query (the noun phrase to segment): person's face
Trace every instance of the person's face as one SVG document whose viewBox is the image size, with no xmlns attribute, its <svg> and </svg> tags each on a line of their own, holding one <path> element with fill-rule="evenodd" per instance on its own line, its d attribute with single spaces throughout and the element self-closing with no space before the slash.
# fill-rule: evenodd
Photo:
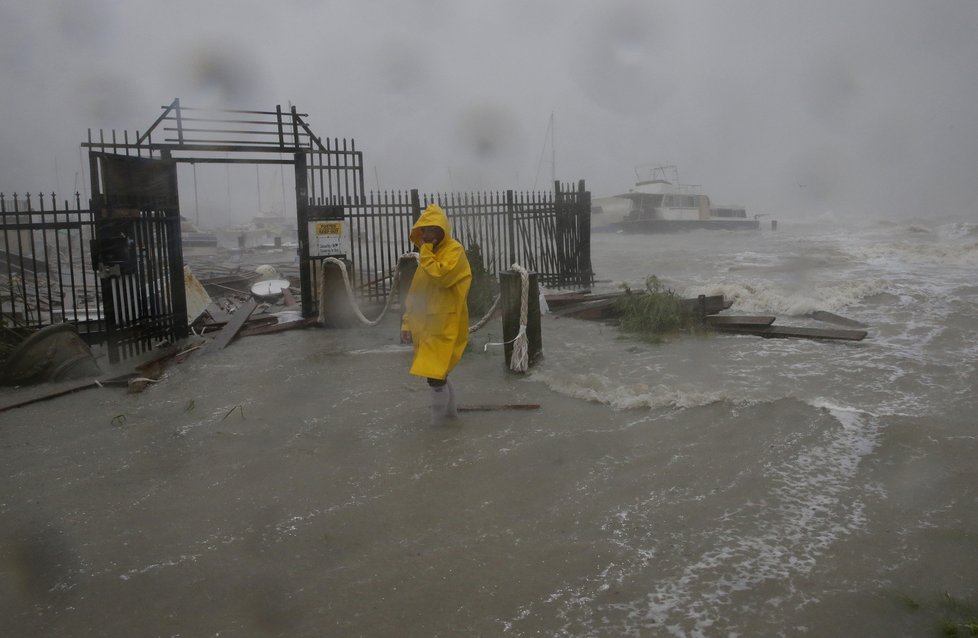
<svg viewBox="0 0 978 638">
<path fill-rule="evenodd" d="M 431 243 L 435 247 L 439 243 L 443 236 L 443 231 L 438 226 L 425 226 L 421 228 L 421 235 L 422 243 Z"/>
</svg>

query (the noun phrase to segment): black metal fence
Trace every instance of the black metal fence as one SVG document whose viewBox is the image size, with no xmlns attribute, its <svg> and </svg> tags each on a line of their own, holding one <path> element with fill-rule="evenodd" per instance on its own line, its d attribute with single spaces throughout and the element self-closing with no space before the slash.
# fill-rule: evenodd
<svg viewBox="0 0 978 638">
<path fill-rule="evenodd" d="M 55 194 L 47 195 L 6 196 L 0 192 L 0 326 L 38 329 L 48 325 L 69 322 L 77 325 L 82 336 L 96 341 L 103 328 L 99 286 L 91 266 L 90 241 L 93 235 L 94 221 L 91 211 L 81 208 L 80 195 L 76 193 L 72 202 L 65 200 L 59 203 Z"/>
<path fill-rule="evenodd" d="M 328 204 L 343 206 L 349 234 L 349 258 L 352 262 L 359 297 L 374 301 L 385 301 L 400 255 L 416 249 L 407 237 L 414 222 L 429 203 L 437 203 L 445 210 L 452 226 L 452 235 L 468 248 L 478 245 L 486 271 L 495 276 L 517 263 L 537 274 L 540 284 L 551 288 L 588 287 L 594 282 L 590 258 L 590 196 L 581 180 L 576 188 L 556 183 L 552 192 L 495 192 L 420 194 L 417 190 L 403 191 L 372 192 L 359 200 L 331 199 Z M 313 267 L 314 279 L 318 274 Z"/>
<path fill-rule="evenodd" d="M 421 194 L 417 191 L 371 192 L 343 205 L 348 226 L 350 253 L 358 296 L 366 301 L 385 301 L 401 254 L 415 249 L 408 240 L 410 228 L 428 203 L 439 203 L 447 212 L 455 237 L 468 248 L 478 246 L 486 271 L 495 276 L 517 263 L 538 274 L 540 284 L 551 288 L 588 287 L 593 281 L 590 257 L 590 197 L 581 181 L 576 188 L 556 184 L 552 192 L 500 192 Z M 93 212 L 82 208 L 80 196 L 59 202 L 55 195 L 0 196 L 0 326 L 36 329 L 66 321 L 77 325 L 81 335 L 91 342 L 103 341 L 106 326 L 99 282 L 92 267 L 91 246 L 95 224 Z M 313 290 L 317 289 L 318 270 L 313 267 Z"/>
</svg>

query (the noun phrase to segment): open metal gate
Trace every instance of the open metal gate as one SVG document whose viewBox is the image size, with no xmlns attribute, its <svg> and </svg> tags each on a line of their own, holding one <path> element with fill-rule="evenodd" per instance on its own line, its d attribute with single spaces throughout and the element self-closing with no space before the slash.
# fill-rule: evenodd
<svg viewBox="0 0 978 638">
<path fill-rule="evenodd" d="M 95 218 L 95 235 L 92 248 L 93 264 L 100 282 L 105 320 L 107 352 L 111 363 L 151 350 L 161 342 L 172 342 L 187 336 L 189 332 L 185 296 L 176 164 L 173 160 L 117 155 L 92 151 L 90 155 L 92 191 L 92 208 Z"/>
</svg>

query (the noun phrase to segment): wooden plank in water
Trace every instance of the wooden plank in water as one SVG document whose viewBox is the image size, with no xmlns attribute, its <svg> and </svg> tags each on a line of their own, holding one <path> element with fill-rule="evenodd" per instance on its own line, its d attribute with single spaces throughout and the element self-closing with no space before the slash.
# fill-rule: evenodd
<svg viewBox="0 0 978 638">
<path fill-rule="evenodd" d="M 869 326 L 861 322 L 844 317 L 825 311 L 817 311 L 819 310 L 811 312 L 808 316 L 815 320 L 847 326 L 853 328 L 865 328 Z"/>
<path fill-rule="evenodd" d="M 211 342 L 205 350 L 205 353 L 220 350 L 227 346 L 230 342 L 238 333 L 257 307 L 257 302 L 252 298 L 243 304 L 232 314 L 231 319 L 225 327 L 218 333 L 213 342 Z"/>
<path fill-rule="evenodd" d="M 519 410 L 535 410 L 540 408 L 540 404 L 487 404 L 483 405 L 476 405 L 458 406 L 457 410 L 460 412 L 479 411 Z"/>
<path fill-rule="evenodd" d="M 794 337 L 803 338 L 860 341 L 866 337 L 868 333 L 864 330 L 830 329 L 784 326 L 750 327 L 752 326 L 731 326 L 717 325 L 717 329 L 723 332 L 729 333 L 754 335 L 769 338 L 783 338 Z"/>
<path fill-rule="evenodd" d="M 777 319 L 773 316 L 746 316 L 724 315 L 709 315 L 705 318 L 707 323 L 713 326 L 770 326 Z"/>
<path fill-rule="evenodd" d="M 617 298 L 607 298 L 587 301 L 569 305 L 560 308 L 550 313 L 560 317 L 571 317 L 581 319 L 598 320 L 612 315 Z"/>
</svg>

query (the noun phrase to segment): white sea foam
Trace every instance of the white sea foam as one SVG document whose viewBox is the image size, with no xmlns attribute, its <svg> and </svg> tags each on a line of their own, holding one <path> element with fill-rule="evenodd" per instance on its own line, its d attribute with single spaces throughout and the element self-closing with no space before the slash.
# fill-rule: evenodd
<svg viewBox="0 0 978 638">
<path fill-rule="evenodd" d="M 874 295 L 891 291 L 892 285 L 882 279 L 844 278 L 819 283 L 807 290 L 788 290 L 775 282 L 767 281 L 735 282 L 712 283 L 688 288 L 683 292 L 683 297 L 696 297 L 700 295 L 723 295 L 725 299 L 734 302 L 731 311 L 763 313 L 790 316 L 803 316 L 817 310 L 837 312 Z"/>
<path fill-rule="evenodd" d="M 633 531 L 652 526 L 654 520 L 670 507 L 688 507 L 689 494 L 653 493 L 608 513 L 602 528 L 626 556 L 619 555 L 579 583 L 565 585 L 524 608 L 525 616 L 551 613 L 564 621 L 563 631 L 583 635 L 608 634 L 638 636 L 657 631 L 676 636 L 722 635 L 738 626 L 738 594 L 778 583 L 779 596 L 766 601 L 776 606 L 802 595 L 793 589 L 791 578 L 811 572 L 835 542 L 864 528 L 865 522 L 859 487 L 853 484 L 860 460 L 878 446 L 879 426 L 871 413 L 819 398 L 810 405 L 831 414 L 839 423 L 839 428 L 819 428 L 820 440 L 813 445 L 795 448 L 779 462 L 766 463 L 760 468 L 767 490 L 703 528 L 688 529 L 686 546 L 711 548 L 685 560 L 652 562 L 660 572 L 649 574 L 650 558 L 677 552 L 672 540 Z M 609 582 L 625 590 L 651 583 L 651 591 L 630 601 L 605 602 Z"/>
<path fill-rule="evenodd" d="M 719 401 L 731 399 L 719 391 L 708 391 L 698 387 L 677 388 L 662 384 L 650 385 L 642 383 L 621 383 L 599 373 L 576 373 L 555 369 L 533 371 L 532 380 L 541 381 L 554 391 L 567 396 L 608 405 L 616 409 L 659 408 L 688 408 L 706 405 Z"/>
<path fill-rule="evenodd" d="M 897 241 L 853 245 L 848 248 L 853 258 L 872 264 L 904 269 L 909 265 L 950 266 L 978 266 L 978 242 L 941 242 L 923 241 L 919 242 Z"/>
</svg>

